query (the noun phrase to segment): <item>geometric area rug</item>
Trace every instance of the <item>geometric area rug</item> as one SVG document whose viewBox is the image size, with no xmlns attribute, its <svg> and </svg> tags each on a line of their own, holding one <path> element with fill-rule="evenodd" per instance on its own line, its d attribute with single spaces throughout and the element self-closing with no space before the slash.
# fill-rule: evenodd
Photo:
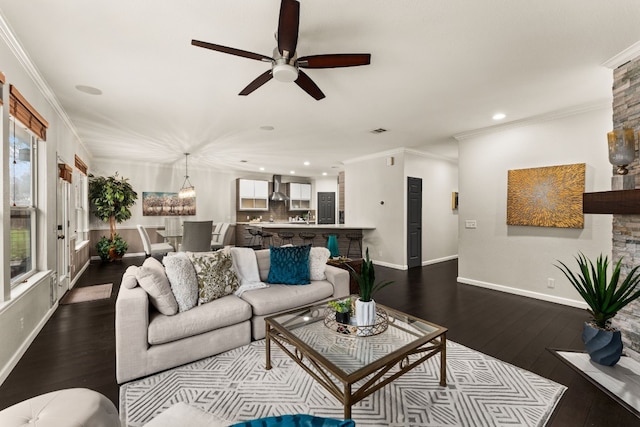
<svg viewBox="0 0 640 427">
<path fill-rule="evenodd" d="M 359 426 L 544 426 L 551 416 L 566 387 L 530 372 L 447 340 L 447 387 L 439 386 L 439 355 L 433 357 L 353 406 L 352 417 Z M 343 419 L 343 405 L 276 346 L 272 345 L 272 370 L 265 370 L 265 340 L 260 340 L 227 352 L 122 385 L 120 389 L 120 414 L 123 427 L 140 427 L 168 408 L 180 401 L 234 423 L 267 416 L 301 413 Z"/>
</svg>

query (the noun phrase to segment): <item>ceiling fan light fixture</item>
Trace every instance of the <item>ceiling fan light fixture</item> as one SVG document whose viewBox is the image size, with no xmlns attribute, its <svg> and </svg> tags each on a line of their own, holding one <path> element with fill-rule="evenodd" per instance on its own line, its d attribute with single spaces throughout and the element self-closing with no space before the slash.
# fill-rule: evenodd
<svg viewBox="0 0 640 427">
<path fill-rule="evenodd" d="M 272 69 L 272 73 L 275 80 L 282 82 L 294 82 L 298 77 L 298 70 L 295 66 L 288 64 L 275 64 Z"/>
</svg>

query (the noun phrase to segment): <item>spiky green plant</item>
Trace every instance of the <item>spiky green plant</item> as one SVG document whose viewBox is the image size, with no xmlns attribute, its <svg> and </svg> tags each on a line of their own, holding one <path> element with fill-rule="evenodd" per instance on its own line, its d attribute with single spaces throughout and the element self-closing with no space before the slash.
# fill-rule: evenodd
<svg viewBox="0 0 640 427">
<path fill-rule="evenodd" d="M 361 272 L 358 274 L 351 266 L 347 264 L 351 274 L 358 283 L 360 291 L 360 300 L 364 302 L 371 301 L 375 293 L 385 287 L 395 282 L 392 281 L 381 282 L 375 283 L 375 274 L 373 262 L 369 259 L 369 251 L 367 246 L 366 255 L 361 267 Z"/>
<path fill-rule="evenodd" d="M 640 280 L 640 276 L 637 272 L 640 266 L 634 267 L 619 286 L 622 259 L 619 260 L 613 269 L 611 279 L 607 281 L 607 271 L 609 263 L 608 257 L 603 258 L 602 254 L 597 258 L 595 266 L 592 261 L 587 259 L 584 254 L 580 253 L 575 258 L 579 266 L 580 272 L 575 274 L 563 263 L 559 261 L 560 265 L 554 265 L 560 269 L 585 301 L 589 307 L 588 312 L 593 316 L 593 320 L 596 326 L 607 330 L 610 319 L 615 316 L 617 312 L 640 296 L 640 290 L 635 290 Z"/>
</svg>

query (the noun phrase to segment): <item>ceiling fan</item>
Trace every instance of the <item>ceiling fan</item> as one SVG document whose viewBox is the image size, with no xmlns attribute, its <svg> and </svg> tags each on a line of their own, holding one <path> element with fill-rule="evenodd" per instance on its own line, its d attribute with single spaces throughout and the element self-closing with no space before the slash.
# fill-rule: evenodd
<svg viewBox="0 0 640 427">
<path fill-rule="evenodd" d="M 260 75 L 238 94 L 244 96 L 248 95 L 273 78 L 285 82 L 293 82 L 318 101 L 326 96 L 320 89 L 301 68 L 309 69 L 347 67 L 370 64 L 370 54 L 326 54 L 306 56 L 298 58 L 296 52 L 299 28 L 299 21 L 300 3 L 296 0 L 282 0 L 281 4 L 278 27 L 276 34 L 277 44 L 272 57 L 256 53 L 196 40 L 192 40 L 192 45 L 242 57 L 271 63 L 271 69 Z"/>
</svg>

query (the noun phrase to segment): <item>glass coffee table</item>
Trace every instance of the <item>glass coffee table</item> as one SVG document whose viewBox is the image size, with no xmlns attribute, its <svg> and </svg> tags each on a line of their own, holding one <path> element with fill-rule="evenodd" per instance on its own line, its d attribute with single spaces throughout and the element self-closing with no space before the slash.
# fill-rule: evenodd
<svg viewBox="0 0 640 427">
<path fill-rule="evenodd" d="M 440 354 L 440 386 L 446 386 L 446 328 L 378 304 L 378 311 L 383 314 L 386 324 L 383 332 L 368 336 L 359 336 L 355 328 L 335 328 L 335 321 L 327 321 L 327 316 L 332 316 L 323 303 L 286 312 L 266 318 L 266 370 L 271 369 L 271 342 L 275 343 L 310 375 L 342 403 L 344 408 L 344 418 L 351 418 L 351 409 L 353 405 L 433 356 Z"/>
</svg>

